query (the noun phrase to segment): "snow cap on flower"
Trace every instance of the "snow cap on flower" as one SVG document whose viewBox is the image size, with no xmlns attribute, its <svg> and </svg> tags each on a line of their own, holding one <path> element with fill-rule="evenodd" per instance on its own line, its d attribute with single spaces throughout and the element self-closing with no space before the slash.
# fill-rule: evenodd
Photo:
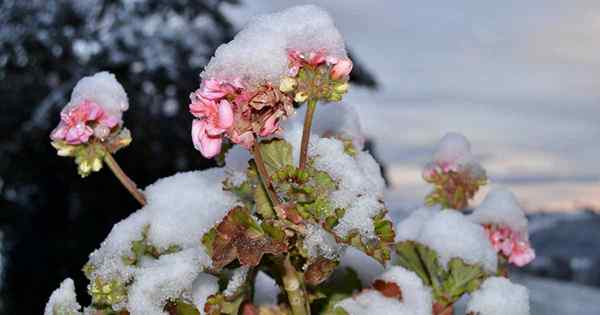
<svg viewBox="0 0 600 315">
<path fill-rule="evenodd" d="M 521 285 L 515 284 L 503 277 L 491 277 L 484 281 L 479 289 L 473 293 L 466 310 L 467 314 L 488 315 L 530 315 L 529 298 L 528 289 Z"/>
<path fill-rule="evenodd" d="M 201 76 L 204 80 L 211 79 L 224 80 L 228 81 L 234 78 L 243 78 L 251 86 L 255 86 L 267 81 L 277 86 L 282 78 L 288 75 L 288 50 L 292 49 L 299 52 L 314 52 L 313 61 L 318 61 L 317 52 L 324 51 L 327 56 L 332 56 L 341 60 L 347 57 L 343 38 L 335 26 L 331 16 L 325 11 L 316 5 L 305 5 L 294 7 L 278 12 L 257 17 L 250 21 L 235 37 L 231 42 L 222 45 L 216 50 L 215 55 L 210 61 Z M 337 72 L 343 73 L 348 68 L 342 64 Z"/>
<path fill-rule="evenodd" d="M 460 166 L 465 166 L 475 161 L 471 151 L 471 145 L 467 138 L 461 134 L 452 132 L 446 134 L 439 142 L 433 157 L 433 162 L 442 168 L 445 173 L 450 170 L 457 171 Z"/>
<path fill-rule="evenodd" d="M 505 188 L 493 188 L 486 196 L 482 202 L 474 211 L 470 216 L 475 222 L 482 224 L 489 224 L 505 226 L 519 234 L 526 240 L 528 239 L 528 222 L 524 211 L 519 204 L 514 194 L 509 190 Z"/>
<path fill-rule="evenodd" d="M 485 199 L 475 211 L 469 216 L 473 221 L 484 225 L 486 232 L 491 243 L 495 250 L 508 258 L 509 262 L 521 267 L 531 262 L 535 257 L 535 251 L 531 247 L 527 227 L 527 219 L 514 194 L 508 190 L 503 188 L 496 188 L 489 192 Z"/>
<path fill-rule="evenodd" d="M 129 106 L 126 93 L 113 74 L 106 72 L 100 72 L 92 76 L 85 77 L 78 82 L 73 90 L 70 101 L 61 112 L 61 120 L 59 124 L 51 133 L 51 139 L 55 141 L 63 141 L 71 145 L 76 145 L 88 142 L 91 136 L 104 140 L 111 132 L 111 130 L 122 123 L 122 114 Z"/>
<path fill-rule="evenodd" d="M 98 104 L 109 116 L 114 117 L 120 121 L 122 120 L 122 113 L 128 110 L 129 106 L 127 95 L 123 87 L 117 80 L 114 74 L 104 71 L 83 78 L 77 83 L 72 92 L 70 102 L 66 105 L 65 110 L 73 106 L 77 106 L 86 100 Z"/>
</svg>

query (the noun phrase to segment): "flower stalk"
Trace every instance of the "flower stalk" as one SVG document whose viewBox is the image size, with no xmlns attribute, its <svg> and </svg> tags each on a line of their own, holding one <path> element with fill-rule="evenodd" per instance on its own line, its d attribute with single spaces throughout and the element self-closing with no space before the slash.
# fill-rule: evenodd
<svg viewBox="0 0 600 315">
<path fill-rule="evenodd" d="M 310 134 L 313 118 L 316 108 L 317 103 L 315 99 L 310 99 L 307 103 L 307 109 L 304 122 L 303 132 L 301 144 L 300 158 L 299 167 L 301 171 L 305 168 L 308 158 L 308 147 L 310 138 Z"/>
<path fill-rule="evenodd" d="M 145 206 L 147 202 L 143 193 L 138 189 L 136 184 L 128 177 L 118 164 L 110 152 L 106 151 L 106 153 L 104 156 L 104 162 L 106 163 L 113 173 L 121 183 L 129 192 L 140 204 L 140 205 Z"/>
<path fill-rule="evenodd" d="M 280 205 L 279 199 L 274 189 L 272 184 L 271 179 L 266 168 L 259 146 L 260 145 L 258 142 L 252 147 L 252 152 L 256 165 L 259 176 L 264 187 L 274 208 Z"/>
<path fill-rule="evenodd" d="M 289 255 L 286 256 L 282 264 L 282 280 L 284 289 L 286 292 L 293 315 L 310 315 L 310 307 L 308 301 L 302 273 L 299 273 L 292 264 Z"/>
</svg>

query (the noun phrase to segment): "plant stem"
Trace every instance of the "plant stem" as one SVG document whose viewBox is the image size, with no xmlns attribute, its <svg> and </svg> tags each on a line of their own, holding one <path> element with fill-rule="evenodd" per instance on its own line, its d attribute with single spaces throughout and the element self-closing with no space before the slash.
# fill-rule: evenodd
<svg viewBox="0 0 600 315">
<path fill-rule="evenodd" d="M 307 108 L 304 123 L 302 139 L 301 143 L 300 160 L 299 167 L 302 171 L 305 168 L 308 157 L 308 152 L 307 154 L 308 149 L 310 134 L 314 113 L 316 109 L 317 101 L 312 99 L 307 102 Z"/>
<path fill-rule="evenodd" d="M 443 304 L 435 303 L 434 302 L 433 309 L 433 314 L 436 315 L 452 315 L 453 313 L 453 303 L 451 303 L 447 305 L 444 306 Z"/>
<path fill-rule="evenodd" d="M 310 307 L 308 303 L 307 295 L 304 286 L 303 275 L 297 271 L 290 261 L 289 254 L 284 258 L 282 271 L 283 273 L 282 280 L 284 288 L 287 294 L 288 299 L 293 315 L 310 315 Z"/>
<path fill-rule="evenodd" d="M 256 143 L 253 147 L 252 151 L 259 176 L 273 206 L 276 207 L 280 205 L 279 199 L 272 185 L 271 179 L 268 173 L 263 160 L 261 152 L 260 153 L 259 143 Z"/>
<path fill-rule="evenodd" d="M 142 206 L 146 206 L 146 201 L 145 197 L 142 192 L 138 189 L 136 184 L 130 179 L 120 167 L 117 162 L 111 154 L 107 151 L 103 158 L 105 162 L 120 182 Z"/>
</svg>

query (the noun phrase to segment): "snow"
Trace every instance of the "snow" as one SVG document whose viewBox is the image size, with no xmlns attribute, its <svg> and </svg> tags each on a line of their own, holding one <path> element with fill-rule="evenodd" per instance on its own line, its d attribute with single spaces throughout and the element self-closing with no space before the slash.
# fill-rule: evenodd
<svg viewBox="0 0 600 315">
<path fill-rule="evenodd" d="M 320 136 L 332 136 L 339 137 L 345 140 L 352 140 L 353 144 L 357 150 L 362 150 L 366 139 L 357 110 L 353 104 L 341 102 L 342 103 L 325 103 L 318 106 L 315 114 L 311 131 Z M 303 119 L 306 110 L 306 106 L 304 106 L 297 111 L 294 119 Z"/>
<path fill-rule="evenodd" d="M 400 287 L 402 294 L 402 302 L 407 308 L 411 309 L 414 315 L 430 315 L 432 312 L 432 298 L 431 289 L 423 284 L 422 280 L 413 272 L 398 266 L 395 266 L 388 269 L 376 278 L 388 282 L 396 283 Z"/>
<path fill-rule="evenodd" d="M 324 138 L 319 135 L 311 133 L 308 152 L 309 156 L 313 160 L 313 164 L 316 169 L 327 172 L 338 185 L 338 190 L 331 193 L 330 198 L 335 208 L 342 208 L 346 209 L 345 215 L 341 218 L 335 229 L 336 234 L 345 238 L 351 231 L 358 230 L 363 238 L 363 240 L 374 239 L 375 235 L 372 218 L 380 213 L 385 207 L 383 203 L 385 184 L 381 171 L 374 159 L 368 152 L 362 151 L 353 157 L 345 152 L 343 142 L 333 138 Z M 302 132 L 302 126 L 297 120 L 293 119 L 284 126 L 283 138 L 293 146 L 294 160 L 297 162 Z"/>
<path fill-rule="evenodd" d="M 365 287 L 370 285 L 376 278 L 379 275 L 384 271 L 384 267 L 371 257 L 359 250 L 353 247 L 348 247 L 340 260 L 340 264 L 338 269 L 342 270 L 349 267 L 356 272 L 362 283 Z"/>
<path fill-rule="evenodd" d="M 61 315 L 66 314 L 70 315 L 81 314 L 81 306 L 77 303 L 74 283 L 72 279 L 68 278 L 61 283 L 59 288 L 54 291 L 51 295 L 48 302 L 45 307 L 44 315 Z"/>
<path fill-rule="evenodd" d="M 226 289 L 222 293 L 227 297 L 233 296 L 245 283 L 248 275 L 249 267 L 243 266 L 234 270 L 230 280 L 227 285 Z"/>
<path fill-rule="evenodd" d="M 473 312 L 479 315 L 502 315 L 506 314 L 517 315 L 530 315 L 529 302 L 529 294 L 527 288 L 521 285 L 511 283 L 508 279 L 500 277 L 491 277 L 483 282 L 479 290 L 474 292 L 467 306 L 467 312 Z"/>
<path fill-rule="evenodd" d="M 399 299 L 387 298 L 377 291 L 373 290 L 369 290 L 353 297 L 345 299 L 339 302 L 336 306 L 343 308 L 349 315 L 368 315 L 372 314 L 385 315 L 413 315 L 401 302 Z"/>
<path fill-rule="evenodd" d="M 142 209 L 135 212 L 130 216 L 114 225 L 111 231 L 105 240 L 101 243 L 100 248 L 90 254 L 89 262 L 94 266 L 92 277 L 100 277 L 105 280 L 117 278 L 124 283 L 132 277 L 134 271 L 133 267 L 125 264 L 122 257 L 127 256 L 132 256 L 131 246 L 131 242 L 141 239 L 144 227 L 150 223 L 151 219 L 148 212 Z"/>
<path fill-rule="evenodd" d="M 306 235 L 303 244 L 310 258 L 323 257 L 332 260 L 337 260 L 343 252 L 344 247 L 337 243 L 334 236 L 325 230 L 320 226 L 316 224 L 310 224 L 306 226 Z"/>
<path fill-rule="evenodd" d="M 471 145 L 467 139 L 461 134 L 452 132 L 446 134 L 440 141 L 437 146 L 436 150 L 434 154 L 433 161 L 438 164 L 442 164 L 447 163 L 452 164 L 456 163 L 462 165 L 469 164 L 473 159 L 471 151 Z"/>
<path fill-rule="evenodd" d="M 482 224 L 492 224 L 509 227 L 512 230 L 518 233 L 527 240 L 528 236 L 528 222 L 524 212 L 514 194 L 509 190 L 505 188 L 493 188 L 486 196 L 482 202 L 474 211 L 470 217 L 476 222 Z"/>
<path fill-rule="evenodd" d="M 346 54 L 343 38 L 335 26 L 329 14 L 319 7 L 313 5 L 295 6 L 279 12 L 259 16 L 251 20 L 235 37 L 232 41 L 219 47 L 201 75 L 202 79 L 231 80 L 238 77 L 244 79 L 251 85 L 256 85 L 267 81 L 277 85 L 280 79 L 286 75 L 288 68 L 287 49 L 294 49 L 304 52 L 310 52 L 325 49 L 328 55 L 345 58 Z"/>
<path fill-rule="evenodd" d="M 236 205 L 236 199 L 234 195 L 223 190 L 221 184 L 225 176 L 223 169 L 215 168 L 203 171 L 196 171 L 181 173 L 162 179 L 144 189 L 147 201 L 146 211 L 152 215 L 152 221 L 150 225 L 149 237 L 150 243 L 165 249 L 174 244 L 185 248 L 198 245 L 200 239 L 208 230 L 222 219 L 228 211 Z"/>
<path fill-rule="evenodd" d="M 437 252 L 441 264 L 446 266 L 451 259 L 457 257 L 470 264 L 480 264 L 487 272 L 495 273 L 497 268 L 497 256 L 495 251 L 492 247 L 482 226 L 473 222 L 467 217 L 458 211 L 452 210 L 443 210 L 436 213 L 433 209 L 424 208 L 416 211 L 398 225 L 398 233 L 397 240 L 413 240 L 429 247 Z"/>
<path fill-rule="evenodd" d="M 254 298 L 253 302 L 257 305 L 273 305 L 277 304 L 277 297 L 281 290 L 273 278 L 268 275 L 262 271 L 259 271 L 256 276 L 254 286 Z"/>
<path fill-rule="evenodd" d="M 346 310 L 351 315 L 387 314 L 408 315 L 430 315 L 432 312 L 432 297 L 430 288 L 424 286 L 423 282 L 416 274 L 401 267 L 395 266 L 388 269 L 376 278 L 387 282 L 391 282 L 395 283 L 400 287 L 402 295 L 401 299 L 384 297 L 379 291 L 371 290 L 366 291 L 347 299 L 341 301 L 336 305 Z"/>
<path fill-rule="evenodd" d="M 406 218 L 398 223 L 395 230 L 396 235 L 395 238 L 397 242 L 409 240 L 417 241 L 419 238 L 419 234 L 421 230 L 426 223 L 430 219 L 441 210 L 439 207 L 424 207 L 418 209 L 414 211 Z"/>
<path fill-rule="evenodd" d="M 90 262 L 93 266 L 92 277 L 99 277 L 105 280 L 115 279 L 123 284 L 133 281 L 129 289 L 129 300 L 127 306 L 131 314 L 164 314 L 159 312 L 168 298 L 186 295 L 191 300 L 192 281 L 203 269 L 211 265 L 211 261 L 200 242 L 202 235 L 221 219 L 236 203 L 235 197 L 222 189 L 221 183 L 225 176 L 224 170 L 216 168 L 207 170 L 181 173 L 159 180 L 145 189 L 147 205 L 127 218 L 116 224 L 100 247 L 90 255 Z M 130 242 L 142 239 L 145 226 L 149 227 L 147 231 L 147 241 L 161 251 L 175 245 L 182 250 L 173 254 L 163 255 L 158 259 L 142 256 L 137 265 L 127 265 L 121 257 L 133 255 Z"/>
<path fill-rule="evenodd" d="M 239 185 L 246 180 L 246 173 L 248 166 L 248 161 L 252 158 L 248 150 L 238 145 L 235 145 L 228 150 L 225 156 L 225 164 L 224 168 L 228 178 L 233 185 Z"/>
<path fill-rule="evenodd" d="M 121 121 L 123 112 L 129 109 L 129 104 L 127 95 L 123 87 L 116 79 L 115 74 L 104 71 L 83 78 L 76 84 L 72 92 L 70 100 L 63 111 L 67 110 L 73 106 L 77 106 L 86 100 L 94 102 L 103 108 L 108 114 L 117 118 Z"/>
<path fill-rule="evenodd" d="M 196 278 L 192 284 L 192 301 L 196 308 L 200 313 L 200 315 L 205 315 L 204 307 L 208 298 L 212 295 L 217 293 L 219 289 L 218 278 L 210 274 L 204 273 L 200 273 Z"/>
<path fill-rule="evenodd" d="M 168 314 L 162 311 L 168 299 L 172 298 L 183 297 L 188 300 L 192 300 L 192 285 L 195 278 L 199 275 L 201 270 L 199 267 L 207 265 L 211 260 L 201 248 L 191 248 L 186 250 L 171 254 L 161 256 L 150 265 L 136 270 L 134 282 L 129 287 L 127 308 L 131 315 L 153 315 Z"/>
</svg>

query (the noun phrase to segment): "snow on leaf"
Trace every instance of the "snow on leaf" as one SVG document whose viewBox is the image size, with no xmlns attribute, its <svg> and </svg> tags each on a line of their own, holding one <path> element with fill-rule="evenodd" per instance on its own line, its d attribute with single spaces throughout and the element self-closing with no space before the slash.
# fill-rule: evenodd
<svg viewBox="0 0 600 315">
<path fill-rule="evenodd" d="M 438 254 L 433 250 L 422 244 L 412 241 L 404 241 L 396 244 L 396 251 L 398 256 L 396 264 L 414 272 L 422 279 L 424 283 L 432 288 L 434 296 L 436 302 L 442 305 L 446 305 L 456 302 L 464 293 L 469 293 L 477 289 L 481 283 L 488 275 L 479 264 L 468 264 L 459 258 L 454 258 L 449 261 L 447 270 L 439 262 Z"/>
</svg>

